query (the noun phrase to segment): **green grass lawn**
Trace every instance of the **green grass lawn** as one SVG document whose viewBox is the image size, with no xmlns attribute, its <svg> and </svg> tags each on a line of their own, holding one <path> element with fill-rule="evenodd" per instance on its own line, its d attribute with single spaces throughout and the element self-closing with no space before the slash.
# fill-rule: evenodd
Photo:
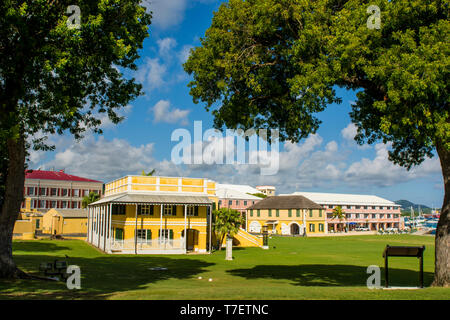
<svg viewBox="0 0 450 320">
<path fill-rule="evenodd" d="M 393 235 L 389 236 L 362 236 L 306 238 L 275 237 L 269 240 L 270 249 L 250 248 L 233 249 L 234 261 L 224 261 L 225 251 L 216 252 L 211 255 L 150 255 L 144 256 L 104 254 L 82 241 L 68 240 L 15 241 L 13 247 L 15 260 L 21 269 L 36 274 L 40 263 L 49 261 L 69 255 L 68 264 L 78 265 L 81 270 L 81 290 L 67 290 L 65 283 L 34 280 L 0 281 L 0 299 L 188 299 L 393 299 L 450 299 L 450 288 L 428 288 L 416 290 L 395 290 L 367 289 L 366 282 L 368 275 L 366 271 L 369 265 L 380 265 L 384 286 L 384 261 L 382 253 L 386 245 L 425 245 L 424 266 L 425 287 L 432 282 L 434 266 L 434 238 L 426 236 Z M 390 285 L 395 286 L 417 286 L 419 282 L 419 263 L 417 258 L 390 258 Z M 151 271 L 150 267 L 167 267 L 168 271 Z"/>
</svg>

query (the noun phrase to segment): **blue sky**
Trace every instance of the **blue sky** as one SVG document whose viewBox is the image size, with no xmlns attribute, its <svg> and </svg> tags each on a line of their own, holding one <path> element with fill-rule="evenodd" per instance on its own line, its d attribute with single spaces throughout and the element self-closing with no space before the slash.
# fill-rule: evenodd
<svg viewBox="0 0 450 320">
<path fill-rule="evenodd" d="M 154 0 L 151 6 L 154 16 L 150 31 L 150 37 L 146 40 L 138 62 L 139 70 L 135 73 L 128 73 L 143 84 L 145 95 L 133 101 L 122 112 L 126 119 L 120 124 L 114 127 L 106 118 L 102 126 L 104 133 L 101 137 L 90 133 L 82 141 L 76 142 L 69 135 L 48 137 L 57 148 L 53 153 L 31 152 L 30 167 L 34 169 L 64 169 L 68 173 L 101 180 L 105 182 L 129 174 L 139 174 L 143 169 L 147 171 L 156 168 L 156 175 L 206 177 L 221 183 L 238 183 L 254 185 L 265 184 L 275 184 L 278 193 L 288 193 L 296 191 L 310 191 L 373 194 L 392 200 L 405 199 L 430 206 L 441 207 L 443 196 L 443 185 L 438 158 L 428 159 L 420 166 L 409 171 L 394 165 L 387 160 L 387 145 L 358 146 L 353 139 L 355 130 L 350 121 L 351 102 L 356 100 L 355 93 L 342 90 L 337 90 L 343 101 L 341 105 L 330 105 L 319 117 L 323 122 L 318 132 L 297 144 L 286 143 L 280 147 L 280 171 L 274 176 L 261 176 L 258 166 L 242 165 L 176 165 L 171 162 L 171 150 L 178 143 L 171 141 L 171 132 L 182 127 L 193 133 L 193 121 L 202 121 L 203 131 L 212 127 L 212 115 L 205 111 L 203 104 L 193 104 L 187 85 L 189 77 L 183 70 L 182 66 L 191 48 L 200 45 L 199 39 L 210 25 L 213 13 L 219 6 L 221 1 L 207 0 Z"/>
</svg>

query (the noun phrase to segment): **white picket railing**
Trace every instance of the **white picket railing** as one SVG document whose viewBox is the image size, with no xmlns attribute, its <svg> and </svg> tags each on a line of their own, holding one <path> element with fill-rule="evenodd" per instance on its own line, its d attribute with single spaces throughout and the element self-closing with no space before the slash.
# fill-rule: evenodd
<svg viewBox="0 0 450 320">
<path fill-rule="evenodd" d="M 137 250 L 164 250 L 185 249 L 185 243 L 183 238 L 179 239 L 166 239 L 154 239 L 153 240 L 137 239 L 137 243 L 135 239 L 117 240 L 113 239 L 111 243 L 111 250 L 134 250 L 136 245 Z"/>
</svg>

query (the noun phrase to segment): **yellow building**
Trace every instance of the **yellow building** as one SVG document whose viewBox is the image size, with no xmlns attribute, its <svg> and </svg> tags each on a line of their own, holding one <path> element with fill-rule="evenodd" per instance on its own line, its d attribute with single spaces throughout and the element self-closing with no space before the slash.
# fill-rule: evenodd
<svg viewBox="0 0 450 320">
<path fill-rule="evenodd" d="M 25 240 L 34 239 L 36 233 L 40 232 L 42 229 L 42 220 L 43 214 L 37 210 L 31 208 L 31 202 L 29 198 L 25 198 L 24 205 L 19 214 L 14 226 L 13 235 L 13 239 L 21 239 Z"/>
<path fill-rule="evenodd" d="M 275 196 L 268 197 L 251 206 L 247 210 L 247 230 L 251 233 L 261 233 L 264 225 L 268 225 L 268 230 L 270 234 L 290 235 L 318 235 L 327 233 L 326 226 L 326 214 L 324 208 L 312 201 L 302 196 Z"/>
<path fill-rule="evenodd" d="M 215 194 L 216 183 L 207 179 L 141 176 L 127 176 L 105 184 L 105 197 L 89 206 L 87 241 L 107 253 L 132 254 L 161 254 L 166 253 L 175 254 L 184 253 L 188 251 L 203 252 L 210 250 L 211 236 L 211 212 L 217 204 L 217 198 Z"/>
<path fill-rule="evenodd" d="M 67 237 L 86 237 L 87 233 L 87 210 L 77 210 L 51 209 L 45 213 L 42 218 L 42 232 L 46 234 L 57 235 L 61 235 Z"/>
</svg>

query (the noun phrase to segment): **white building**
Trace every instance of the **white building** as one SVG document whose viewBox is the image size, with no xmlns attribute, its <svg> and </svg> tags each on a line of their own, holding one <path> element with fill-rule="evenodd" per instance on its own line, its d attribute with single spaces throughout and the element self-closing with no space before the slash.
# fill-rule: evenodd
<svg viewBox="0 0 450 320">
<path fill-rule="evenodd" d="M 263 186 L 256 186 L 256 189 L 261 193 L 265 194 L 267 196 L 275 196 L 275 194 L 276 188 L 273 186 L 269 186 L 265 185 Z"/>
<path fill-rule="evenodd" d="M 391 201 L 372 195 L 345 194 L 329 193 L 303 192 L 295 192 L 290 195 L 301 195 L 319 204 L 326 209 L 327 217 L 328 230 L 340 231 L 346 228 L 351 231 L 357 227 L 365 227 L 371 230 L 376 230 L 390 228 L 396 228 L 403 229 L 403 224 L 401 218 L 400 206 Z M 341 207 L 345 213 L 345 219 L 340 220 L 332 217 L 333 208 Z"/>
</svg>

